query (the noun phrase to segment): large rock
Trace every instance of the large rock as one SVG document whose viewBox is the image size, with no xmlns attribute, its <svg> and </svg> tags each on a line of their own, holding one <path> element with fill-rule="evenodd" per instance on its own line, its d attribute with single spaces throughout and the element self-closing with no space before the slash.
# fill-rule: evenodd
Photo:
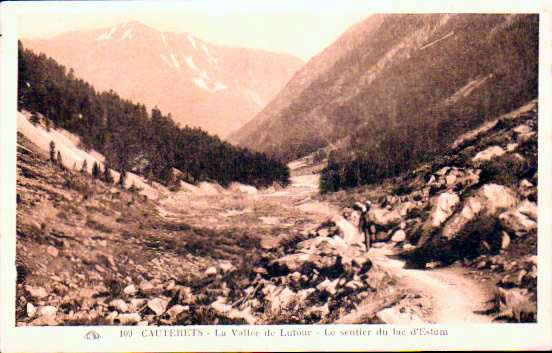
<svg viewBox="0 0 552 353">
<path fill-rule="evenodd" d="M 486 252 L 495 248 L 500 248 L 502 240 L 500 232 L 495 230 L 499 214 L 516 206 L 518 201 L 514 192 L 507 187 L 494 184 L 489 184 L 483 186 L 465 201 L 461 211 L 454 214 L 446 221 L 440 232 L 434 232 L 430 240 L 426 240 L 423 244 L 418 244 L 417 248 L 412 255 L 424 258 L 427 261 L 431 259 L 437 259 L 445 262 L 479 252 Z"/>
<path fill-rule="evenodd" d="M 120 314 L 117 316 L 117 320 L 119 321 L 121 325 L 127 325 L 138 324 L 141 320 L 140 314 L 136 313 L 129 313 L 127 314 Z"/>
<path fill-rule="evenodd" d="M 124 300 L 118 299 L 114 299 L 108 304 L 119 312 L 127 312 L 128 310 L 128 305 Z"/>
<path fill-rule="evenodd" d="M 461 211 L 453 216 L 445 225 L 443 229 L 442 234 L 445 238 L 450 239 L 454 238 L 471 222 L 475 221 L 479 218 L 484 217 L 496 217 L 499 212 L 515 206 L 518 201 L 513 191 L 507 187 L 495 184 L 487 184 L 480 188 L 475 195 L 469 198 L 465 203 Z"/>
<path fill-rule="evenodd" d="M 48 294 L 44 288 L 40 287 L 32 287 L 27 285 L 26 287 L 25 285 L 25 290 L 29 293 L 31 297 L 40 299 L 48 296 Z"/>
<path fill-rule="evenodd" d="M 287 287 L 281 288 L 277 288 L 272 291 L 266 299 L 270 304 L 270 308 L 273 312 L 277 312 L 283 310 L 288 309 L 291 303 L 295 301 L 296 293 Z"/>
<path fill-rule="evenodd" d="M 311 275 L 313 270 L 327 274 L 327 276 L 336 277 L 344 273 L 345 269 L 343 263 L 343 257 L 339 256 L 323 255 L 303 253 L 296 253 L 285 256 L 270 263 L 267 269 L 271 276 L 283 276 L 297 271 L 302 274 Z"/>
<path fill-rule="evenodd" d="M 398 210 L 394 209 L 390 210 L 382 208 L 374 207 L 367 212 L 366 217 L 366 221 L 372 224 L 374 224 L 384 229 L 389 229 L 394 227 L 400 224 L 402 220 L 401 216 Z"/>
<path fill-rule="evenodd" d="M 509 232 L 510 234 L 514 234 L 519 237 L 523 236 L 529 233 L 536 232 L 537 228 L 537 223 L 529 218 L 529 217 L 521 213 L 518 208 L 514 210 L 510 210 L 500 214 L 499 218 L 502 228 Z"/>
<path fill-rule="evenodd" d="M 427 242 L 434 231 L 440 227 L 446 220 L 450 218 L 457 206 L 460 202 L 460 198 L 455 193 L 449 192 L 442 192 L 438 197 L 433 198 L 432 202 L 434 205 L 430 214 L 425 223 L 423 224 L 420 238 L 417 243 L 418 246 L 423 246 Z"/>
<path fill-rule="evenodd" d="M 155 298 L 148 301 L 147 304 L 148 308 L 149 308 L 158 316 L 162 315 L 166 310 L 168 305 L 169 301 L 168 299 L 159 297 L 160 298 Z"/>
<path fill-rule="evenodd" d="M 501 156 L 506 152 L 499 146 L 494 145 L 496 146 L 491 146 L 482 151 L 481 151 L 475 155 L 472 159 L 473 162 L 489 161 L 493 158 L 496 157 Z"/>
<path fill-rule="evenodd" d="M 526 216 L 532 220 L 536 222 L 538 218 L 538 207 L 536 203 L 526 200 L 525 200 L 518 206 L 517 210 L 522 214 Z"/>
<path fill-rule="evenodd" d="M 219 313 L 231 319 L 241 319 L 248 323 L 248 324 L 252 325 L 256 323 L 256 318 L 252 315 L 249 307 L 242 311 L 233 308 L 231 305 L 227 304 L 225 298 L 219 297 L 215 302 L 211 303 L 211 308 L 212 308 Z"/>
<path fill-rule="evenodd" d="M 347 244 L 362 244 L 364 240 L 364 237 L 359 230 L 358 226 L 355 226 L 344 218 L 339 216 L 333 218 L 333 222 L 334 222 L 338 229 L 339 235 Z"/>
<path fill-rule="evenodd" d="M 26 310 L 27 314 L 29 318 L 33 318 L 36 315 L 37 309 L 32 303 L 27 303 Z"/>
<path fill-rule="evenodd" d="M 459 203 L 461 199 L 455 193 L 449 192 L 444 192 L 439 195 L 434 202 L 434 206 L 427 221 L 432 228 L 436 228 L 441 226 L 452 214 Z"/>
<path fill-rule="evenodd" d="M 336 292 L 336 288 L 338 284 L 339 280 L 340 279 L 336 279 L 332 281 L 331 282 L 328 278 L 322 282 L 318 284 L 316 288 L 320 291 L 322 292 L 326 292 L 331 295 L 334 295 Z"/>
<path fill-rule="evenodd" d="M 57 308 L 53 306 L 41 306 L 43 307 L 39 307 L 37 312 L 38 316 L 55 316 L 57 312 Z"/>
<path fill-rule="evenodd" d="M 406 234 L 404 230 L 400 229 L 393 234 L 391 241 L 396 242 L 402 242 L 406 240 Z"/>
</svg>

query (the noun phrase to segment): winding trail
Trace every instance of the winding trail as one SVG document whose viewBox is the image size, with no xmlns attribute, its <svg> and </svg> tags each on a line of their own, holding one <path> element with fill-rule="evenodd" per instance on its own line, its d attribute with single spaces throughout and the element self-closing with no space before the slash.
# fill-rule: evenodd
<svg viewBox="0 0 552 353">
<path fill-rule="evenodd" d="M 422 319 L 430 323 L 442 323 L 446 324 L 465 323 L 475 324 L 480 323 L 492 323 L 492 318 L 487 315 L 476 313 L 484 311 L 488 308 L 488 303 L 492 296 L 491 290 L 480 283 L 466 276 L 467 271 L 459 267 L 452 267 L 429 270 L 411 269 L 405 268 L 405 262 L 393 257 L 395 253 L 390 243 L 384 246 L 370 249 L 369 255 L 373 263 L 384 269 L 397 279 L 397 285 L 406 290 L 420 295 L 430 303 L 431 315 Z M 339 209 L 325 202 L 317 201 L 307 197 L 318 193 L 318 175 L 292 176 L 290 186 L 281 192 L 291 196 L 308 196 L 296 206 L 303 212 L 311 212 L 340 217 Z"/>
<path fill-rule="evenodd" d="M 491 316 L 475 313 L 487 309 L 486 303 L 491 299 L 491 291 L 478 282 L 465 276 L 466 271 L 459 267 L 428 270 L 406 269 L 404 261 L 390 257 L 395 252 L 388 246 L 378 248 L 371 248 L 370 257 L 374 263 L 386 270 L 397 278 L 399 286 L 419 294 L 428 299 L 431 303 L 432 313 L 430 317 L 426 318 L 429 322 L 450 324 L 459 323 L 491 323 Z"/>
</svg>

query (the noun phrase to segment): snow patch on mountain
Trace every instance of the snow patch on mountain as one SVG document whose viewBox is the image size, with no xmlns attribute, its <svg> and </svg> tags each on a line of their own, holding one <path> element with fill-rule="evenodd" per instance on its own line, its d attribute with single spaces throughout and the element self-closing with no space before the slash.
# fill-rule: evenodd
<svg viewBox="0 0 552 353">
<path fill-rule="evenodd" d="M 210 81 L 210 78 L 207 72 L 203 71 L 200 74 L 200 78 L 201 78 L 206 81 Z"/>
<path fill-rule="evenodd" d="M 196 48 L 196 42 L 192 35 L 190 34 L 188 34 L 187 37 L 191 44 L 192 44 L 193 48 Z"/>
<path fill-rule="evenodd" d="M 208 49 L 204 43 L 202 41 L 201 45 L 202 49 L 207 56 L 210 57 L 211 57 L 210 53 Z"/>
<path fill-rule="evenodd" d="M 194 71 L 199 71 L 199 70 L 195 64 L 192 57 L 190 56 L 186 56 L 184 59 L 188 66 Z"/>
<path fill-rule="evenodd" d="M 209 91 L 211 91 L 210 90 L 207 84 L 203 78 L 199 77 L 194 77 L 196 78 L 193 78 L 194 83 L 199 87 L 204 90 Z"/>
<path fill-rule="evenodd" d="M 108 40 L 111 39 L 112 35 L 116 32 L 117 28 L 117 25 L 116 25 L 112 27 L 109 32 L 105 32 L 103 33 L 99 36 L 97 38 L 98 41 Z"/>
<path fill-rule="evenodd" d="M 172 62 L 175 68 L 178 70 L 180 69 L 180 63 L 173 52 L 172 54 L 171 52 L 170 57 Z"/>
<path fill-rule="evenodd" d="M 124 33 L 121 37 L 120 39 L 121 41 L 126 39 L 129 38 L 127 39 L 132 39 L 132 28 L 128 28 L 130 29 L 126 29 Z"/>
<path fill-rule="evenodd" d="M 162 54 L 160 54 L 160 56 L 165 63 L 169 66 L 172 67 L 171 63 L 170 62 L 166 56 Z"/>
<path fill-rule="evenodd" d="M 245 89 L 245 92 L 248 97 L 257 105 L 261 107 L 265 106 L 264 105 L 264 103 L 262 99 L 258 93 L 254 91 L 249 89 Z"/>
<path fill-rule="evenodd" d="M 214 90 L 217 91 L 226 90 L 227 88 L 227 86 L 223 83 L 219 81 L 215 82 L 214 86 Z"/>
<path fill-rule="evenodd" d="M 165 34 L 163 32 L 161 35 L 162 41 L 165 47 L 167 47 L 168 46 Z"/>
<path fill-rule="evenodd" d="M 218 69 L 218 59 L 212 56 L 206 45 L 202 42 L 201 41 L 201 46 L 203 51 L 207 57 L 208 61 L 212 64 L 216 66 Z"/>
<path fill-rule="evenodd" d="M 85 151 L 79 148 L 80 142 L 80 137 L 60 128 L 47 130 L 40 125 L 34 125 L 29 121 L 30 113 L 25 111 L 23 112 L 18 111 L 16 116 L 17 131 L 20 132 L 37 146 L 44 151 L 49 151 L 51 141 L 55 142 L 55 148 L 62 156 L 64 166 L 69 169 L 75 165 L 80 169 L 85 159 L 87 162 L 87 169 L 90 174 L 95 161 L 102 169 L 105 168 L 105 157 L 95 150 Z M 140 194 L 145 195 L 153 199 L 159 197 L 159 192 L 148 184 L 141 176 L 128 172 L 126 182 L 127 185 L 134 185 L 141 189 Z M 111 173 L 115 180 L 119 180 L 119 172 L 112 170 Z"/>
</svg>

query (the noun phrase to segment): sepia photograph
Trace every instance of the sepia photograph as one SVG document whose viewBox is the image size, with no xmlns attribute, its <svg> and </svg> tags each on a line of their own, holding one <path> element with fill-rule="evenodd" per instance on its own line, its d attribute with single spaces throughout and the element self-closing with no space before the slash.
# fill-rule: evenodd
<svg viewBox="0 0 552 353">
<path fill-rule="evenodd" d="M 292 325 L 277 335 L 298 336 L 311 324 L 399 325 L 539 323 L 537 292 L 538 257 L 539 13 L 378 13 L 357 11 L 296 13 L 288 11 L 243 14 L 238 11 L 211 12 L 192 7 L 170 13 L 143 10 L 139 8 L 93 16 L 83 12 L 45 16 L 35 13 L 19 14 L 17 26 L 17 144 L 16 181 L 15 326 L 99 326 Z M 428 336 L 446 335 L 445 329 L 426 325 Z M 101 335 L 90 330 L 86 339 L 96 339 Z"/>
</svg>

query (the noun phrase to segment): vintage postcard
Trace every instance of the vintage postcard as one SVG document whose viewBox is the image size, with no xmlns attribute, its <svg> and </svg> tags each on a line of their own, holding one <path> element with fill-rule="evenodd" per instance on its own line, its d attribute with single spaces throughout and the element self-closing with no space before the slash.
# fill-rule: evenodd
<svg viewBox="0 0 552 353">
<path fill-rule="evenodd" d="M 1 4 L 1 254 L 2 317 L 0 342 L 3 351 L 191 351 L 521 349 L 546 350 L 551 349 L 550 250 L 550 122 L 551 28 L 549 11 L 539 1 L 427 2 L 402 1 L 377 4 L 357 1 L 256 2 L 252 1 L 114 2 L 10 2 Z"/>
</svg>

